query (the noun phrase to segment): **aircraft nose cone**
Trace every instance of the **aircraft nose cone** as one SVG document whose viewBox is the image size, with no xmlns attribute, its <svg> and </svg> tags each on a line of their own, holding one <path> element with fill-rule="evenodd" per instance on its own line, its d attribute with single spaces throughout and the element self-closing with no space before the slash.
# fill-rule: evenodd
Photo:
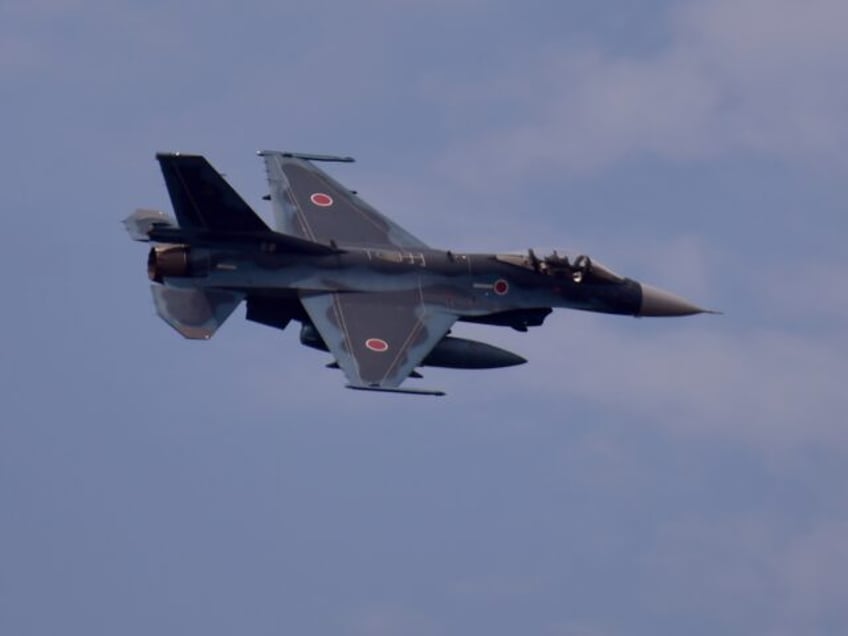
<svg viewBox="0 0 848 636">
<path fill-rule="evenodd" d="M 651 316 L 655 317 L 666 316 L 670 317 L 692 315 L 702 313 L 707 313 L 707 311 L 672 293 L 645 284 L 641 284 L 642 297 L 639 316 Z"/>
</svg>

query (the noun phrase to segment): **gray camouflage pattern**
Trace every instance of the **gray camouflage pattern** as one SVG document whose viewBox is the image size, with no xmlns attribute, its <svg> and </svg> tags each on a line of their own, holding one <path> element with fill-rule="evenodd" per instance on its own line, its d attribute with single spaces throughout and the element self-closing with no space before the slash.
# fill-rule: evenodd
<svg viewBox="0 0 848 636">
<path fill-rule="evenodd" d="M 415 369 L 425 365 L 467 369 L 504 367 L 525 362 L 520 356 L 493 346 L 448 335 L 456 320 L 511 327 L 520 331 L 540 325 L 554 307 L 633 316 L 681 316 L 708 312 L 682 298 L 622 276 L 586 256 L 556 251 L 542 255 L 531 250 L 506 254 L 462 253 L 430 248 L 315 166 L 314 161 L 352 161 L 348 158 L 262 150 L 277 231 L 270 229 L 202 156 L 171 153 L 157 154 L 177 219 L 155 210 L 138 209 L 123 222 L 132 239 L 153 243 L 147 259 L 156 313 L 187 339 L 210 339 L 241 302 L 246 300 L 248 320 L 283 330 L 292 320 L 301 323 L 302 344 L 330 352 L 348 380 L 348 388 L 441 395 L 438 391 L 401 386 L 407 378 L 421 376 Z"/>
</svg>

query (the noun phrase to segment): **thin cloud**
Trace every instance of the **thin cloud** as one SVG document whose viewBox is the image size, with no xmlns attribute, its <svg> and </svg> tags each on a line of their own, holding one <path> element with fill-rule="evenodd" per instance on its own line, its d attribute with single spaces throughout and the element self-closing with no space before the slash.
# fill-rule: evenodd
<svg viewBox="0 0 848 636">
<path fill-rule="evenodd" d="M 646 333 L 573 314 L 568 317 L 569 327 L 549 326 L 548 335 L 534 340 L 532 352 L 523 351 L 535 366 L 531 382 L 522 389 L 553 398 L 586 401 L 604 409 L 636 416 L 647 425 L 660 426 L 676 433 L 744 442 L 766 451 L 786 450 L 799 445 L 846 447 L 848 435 L 838 415 L 848 407 L 841 378 L 848 374 L 844 353 L 834 349 L 829 338 L 796 335 L 780 329 L 768 328 L 721 330 L 720 318 L 690 320 L 711 320 L 710 327 L 669 328 L 663 332 L 645 326 Z M 558 368 L 562 361 L 550 351 L 567 351 L 572 372 L 564 375 Z"/>
<path fill-rule="evenodd" d="M 848 558 L 844 540 L 846 523 L 832 519 L 820 519 L 810 527 L 796 532 L 779 514 L 758 513 L 730 515 L 720 518 L 680 518 L 657 528 L 653 545 L 647 548 L 642 558 L 643 576 L 654 583 L 643 591 L 644 602 L 657 613 L 666 614 L 671 606 L 682 613 L 695 614 L 707 613 L 719 622 L 747 628 L 750 633 L 788 634 L 821 633 L 824 626 L 829 625 L 837 632 L 845 626 L 844 609 L 846 598 L 843 580 Z M 737 602 L 738 598 L 745 598 L 744 606 Z"/>
<path fill-rule="evenodd" d="M 669 44 L 654 53 L 627 59 L 599 48 L 546 45 L 515 65 L 468 86 L 468 82 L 435 81 L 425 87 L 432 99 L 459 116 L 470 117 L 472 112 L 509 110 L 508 122 L 482 133 L 473 142 L 461 141 L 443 165 L 444 171 L 476 183 L 491 183 L 491 174 L 518 179 L 543 167 L 579 174 L 596 172 L 616 162 L 644 155 L 676 160 L 706 159 L 734 151 L 795 161 L 822 159 L 844 163 L 840 154 L 848 137 L 844 113 L 848 103 L 848 87 L 843 80 L 848 70 L 848 43 L 841 28 L 848 16 L 844 3 L 822 0 L 802 4 L 764 0 L 716 1 L 687 4 L 665 15 Z"/>
</svg>

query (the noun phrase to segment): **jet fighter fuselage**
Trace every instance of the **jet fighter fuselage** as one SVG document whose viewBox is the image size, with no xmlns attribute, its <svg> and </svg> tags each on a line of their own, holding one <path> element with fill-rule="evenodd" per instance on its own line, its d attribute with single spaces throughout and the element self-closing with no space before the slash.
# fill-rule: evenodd
<svg viewBox="0 0 848 636">
<path fill-rule="evenodd" d="M 281 329 L 294 320 L 301 323 L 301 343 L 331 353 L 349 381 L 349 388 L 438 394 L 442 392 L 399 387 L 409 377 L 420 377 L 415 367 L 491 368 L 524 363 L 524 358 L 494 346 L 448 335 L 455 320 L 513 327 L 521 331 L 541 324 L 554 307 L 633 316 L 682 316 L 706 312 L 682 298 L 619 275 L 588 256 L 556 251 L 491 254 L 432 249 L 391 221 L 316 167 L 313 161 L 346 161 L 350 158 L 264 151 L 277 232 L 270 229 L 202 156 L 174 154 L 158 155 L 177 219 L 153 210 L 138 210 L 124 221 L 133 239 L 155 243 L 148 254 L 148 273 L 157 310 L 162 318 L 188 339 L 208 339 L 243 300 L 247 305 L 246 319 Z"/>
</svg>

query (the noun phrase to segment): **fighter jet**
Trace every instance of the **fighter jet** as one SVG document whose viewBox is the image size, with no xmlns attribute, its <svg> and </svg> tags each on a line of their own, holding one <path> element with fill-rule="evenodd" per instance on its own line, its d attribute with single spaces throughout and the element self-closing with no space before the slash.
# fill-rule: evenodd
<svg viewBox="0 0 848 636">
<path fill-rule="evenodd" d="M 468 253 L 432 248 L 386 217 L 315 165 L 319 162 L 352 162 L 353 158 L 268 150 L 257 153 L 264 159 L 276 229 L 271 229 L 202 155 L 157 153 L 176 219 L 160 211 L 139 209 L 123 221 L 132 239 L 153 243 L 146 262 L 156 313 L 185 338 L 209 340 L 240 303 L 245 302 L 247 320 L 283 330 L 293 321 L 300 323 L 300 341 L 307 346 L 330 353 L 352 389 L 437 395 L 444 392 L 400 385 L 410 378 L 421 378 L 417 368 L 427 366 L 475 370 L 524 364 L 525 358 L 495 346 L 450 335 L 456 321 L 511 327 L 520 331 L 540 325 L 555 307 L 634 316 L 683 316 L 709 312 L 680 297 L 620 275 L 588 256 L 566 252 Z"/>
</svg>

